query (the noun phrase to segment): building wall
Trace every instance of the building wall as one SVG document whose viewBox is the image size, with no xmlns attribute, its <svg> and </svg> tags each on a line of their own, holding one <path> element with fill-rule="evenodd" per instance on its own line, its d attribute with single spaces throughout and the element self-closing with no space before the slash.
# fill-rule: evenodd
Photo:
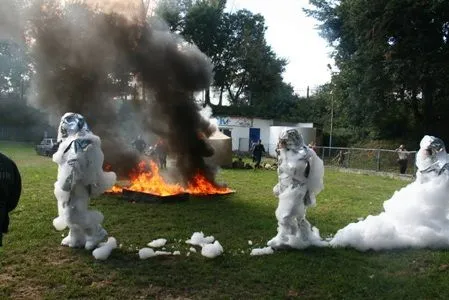
<svg viewBox="0 0 449 300">
<path fill-rule="evenodd" d="M 232 151 L 243 151 L 245 152 L 250 150 L 250 128 L 256 128 L 260 129 L 260 138 L 265 148 L 268 153 L 273 153 L 276 146 L 277 137 L 271 137 L 271 127 L 277 123 L 273 120 L 254 118 L 237 117 L 223 116 L 217 116 L 211 120 L 222 132 L 231 131 L 232 145 Z M 296 123 L 294 127 L 313 127 L 313 123 Z M 297 126 L 301 124 L 305 126 Z"/>
<path fill-rule="evenodd" d="M 270 145 L 270 128 L 273 124 L 273 120 L 260 119 L 256 118 L 253 121 L 252 128 L 259 128 L 260 130 L 260 138 L 267 152 L 268 152 L 272 145 Z"/>
<path fill-rule="evenodd" d="M 252 121 L 250 118 L 238 117 L 218 116 L 211 120 L 220 130 L 224 132 L 227 130 L 231 130 L 232 146 L 232 151 L 239 151 L 239 145 L 242 151 L 249 151 L 249 128 L 251 127 Z"/>
</svg>

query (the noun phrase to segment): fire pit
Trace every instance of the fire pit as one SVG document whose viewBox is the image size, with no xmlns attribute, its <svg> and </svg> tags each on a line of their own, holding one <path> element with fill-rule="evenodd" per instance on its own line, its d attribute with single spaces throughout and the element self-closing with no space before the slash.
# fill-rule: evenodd
<svg viewBox="0 0 449 300">
<path fill-rule="evenodd" d="M 205 177 L 199 174 L 194 177 L 187 187 L 182 186 L 176 183 L 167 183 L 161 175 L 157 166 L 154 162 L 150 161 L 149 165 L 145 162 L 140 162 L 137 174 L 131 174 L 131 180 L 127 183 L 122 182 L 121 186 L 117 185 L 104 193 L 108 195 L 120 195 L 126 200 L 131 201 L 151 203 L 171 203 L 185 201 L 189 199 L 190 195 L 194 197 L 213 197 L 229 195 L 234 193 L 234 191 L 226 187 L 217 186 L 213 183 L 208 181 Z"/>
<path fill-rule="evenodd" d="M 143 192 L 129 190 L 124 188 L 122 191 L 122 197 L 129 201 L 143 202 L 150 203 L 174 203 L 186 201 L 190 198 L 188 193 L 182 193 L 173 195 L 169 195 L 165 196 L 152 194 Z"/>
</svg>

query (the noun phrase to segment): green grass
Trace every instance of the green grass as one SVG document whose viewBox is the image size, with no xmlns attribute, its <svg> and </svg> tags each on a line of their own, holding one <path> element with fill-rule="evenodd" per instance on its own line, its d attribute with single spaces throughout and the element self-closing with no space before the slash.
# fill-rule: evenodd
<svg viewBox="0 0 449 300">
<path fill-rule="evenodd" d="M 53 185 L 56 175 L 56 166 L 49 158 L 36 156 L 31 146 L 0 143 L 0 151 L 16 161 L 23 177 L 23 194 L 18 207 L 11 215 L 10 233 L 4 237 L 4 246 L 0 251 L 0 299 L 40 299 L 65 299 L 70 298 L 87 299 L 186 298 L 254 299 L 300 297 L 310 299 L 336 298 L 343 299 L 398 299 L 407 298 L 420 299 L 449 298 L 449 292 L 447 288 L 449 256 L 447 251 L 413 250 L 362 253 L 351 249 L 312 248 L 301 251 L 280 251 L 268 256 L 252 257 L 248 254 L 252 247 L 262 247 L 276 232 L 275 210 L 278 200 L 272 196 L 272 187 L 276 181 L 276 172 L 264 170 L 224 170 L 220 175 L 220 179 L 236 190 L 235 194 L 226 197 L 196 198 L 187 202 L 163 205 L 128 203 L 117 197 L 103 196 L 93 200 L 91 205 L 104 213 L 106 230 L 123 246 L 114 250 L 107 261 L 96 261 L 90 251 L 66 248 L 59 245 L 62 237 L 51 225 L 56 213 L 56 201 L 53 194 Z M 329 169 L 325 176 L 325 189 L 318 197 L 318 205 L 308 211 L 308 219 L 320 229 L 322 236 L 327 237 L 357 218 L 382 212 L 382 203 L 408 182 L 383 177 L 343 173 Z M 225 249 L 224 255 L 213 259 L 204 258 L 198 253 L 185 256 L 189 246 L 183 242 L 196 230 L 217 238 Z M 168 239 L 167 250 L 181 250 L 182 256 L 157 257 L 140 261 L 136 251 L 160 236 Z M 253 240 L 254 246 L 248 246 L 248 240 Z"/>
</svg>

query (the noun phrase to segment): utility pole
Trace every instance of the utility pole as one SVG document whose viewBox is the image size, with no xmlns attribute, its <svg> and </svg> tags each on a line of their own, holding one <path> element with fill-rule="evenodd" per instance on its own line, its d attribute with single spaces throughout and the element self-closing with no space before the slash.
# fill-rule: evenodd
<svg viewBox="0 0 449 300">
<path fill-rule="evenodd" d="M 333 73 L 332 70 L 332 66 L 329 64 L 327 64 L 327 66 L 331 73 L 331 92 L 330 90 L 331 98 L 331 111 L 330 126 L 329 145 L 329 157 L 331 156 L 332 144 L 333 122 L 333 118 L 334 112 L 333 113 L 334 107 L 334 101 L 333 88 L 332 77 Z"/>
<path fill-rule="evenodd" d="M 332 142 L 333 122 L 333 118 L 334 112 L 333 113 L 334 107 L 334 97 L 332 89 L 331 91 L 331 112 L 330 127 L 329 144 L 329 157 L 331 156 Z"/>
</svg>

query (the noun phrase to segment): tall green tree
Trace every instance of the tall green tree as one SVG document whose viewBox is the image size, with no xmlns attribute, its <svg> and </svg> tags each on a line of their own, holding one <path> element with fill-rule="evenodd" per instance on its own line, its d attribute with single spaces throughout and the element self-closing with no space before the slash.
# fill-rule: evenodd
<svg viewBox="0 0 449 300">
<path fill-rule="evenodd" d="M 224 10 L 226 4 L 226 0 L 199 0 L 189 8 L 184 19 L 184 27 L 182 30 L 182 34 L 187 40 L 196 44 L 200 50 L 206 54 L 212 61 L 214 65 L 215 79 L 214 85 L 220 85 L 223 76 L 221 67 L 223 62 L 223 51 L 230 33 L 226 25 Z M 205 95 L 205 105 L 211 105 L 210 89 L 207 89 Z"/>
<path fill-rule="evenodd" d="M 0 43 L 0 96 L 19 98 L 23 100 L 25 92 L 29 84 L 31 72 L 31 67 L 27 56 L 23 47 L 9 40 L 2 40 Z"/>
<path fill-rule="evenodd" d="M 321 22 L 321 33 L 336 49 L 334 57 L 340 73 L 334 77 L 335 89 L 339 95 L 338 101 L 344 103 L 345 117 L 347 121 L 360 127 L 364 126 L 371 137 L 402 137 L 406 135 L 415 138 L 425 133 L 444 135 L 443 121 L 447 116 L 449 90 L 446 83 L 448 79 L 449 55 L 448 27 L 449 21 L 449 2 L 445 1 L 382 0 L 378 1 L 356 0 L 309 0 L 315 9 L 306 11 Z"/>
</svg>

